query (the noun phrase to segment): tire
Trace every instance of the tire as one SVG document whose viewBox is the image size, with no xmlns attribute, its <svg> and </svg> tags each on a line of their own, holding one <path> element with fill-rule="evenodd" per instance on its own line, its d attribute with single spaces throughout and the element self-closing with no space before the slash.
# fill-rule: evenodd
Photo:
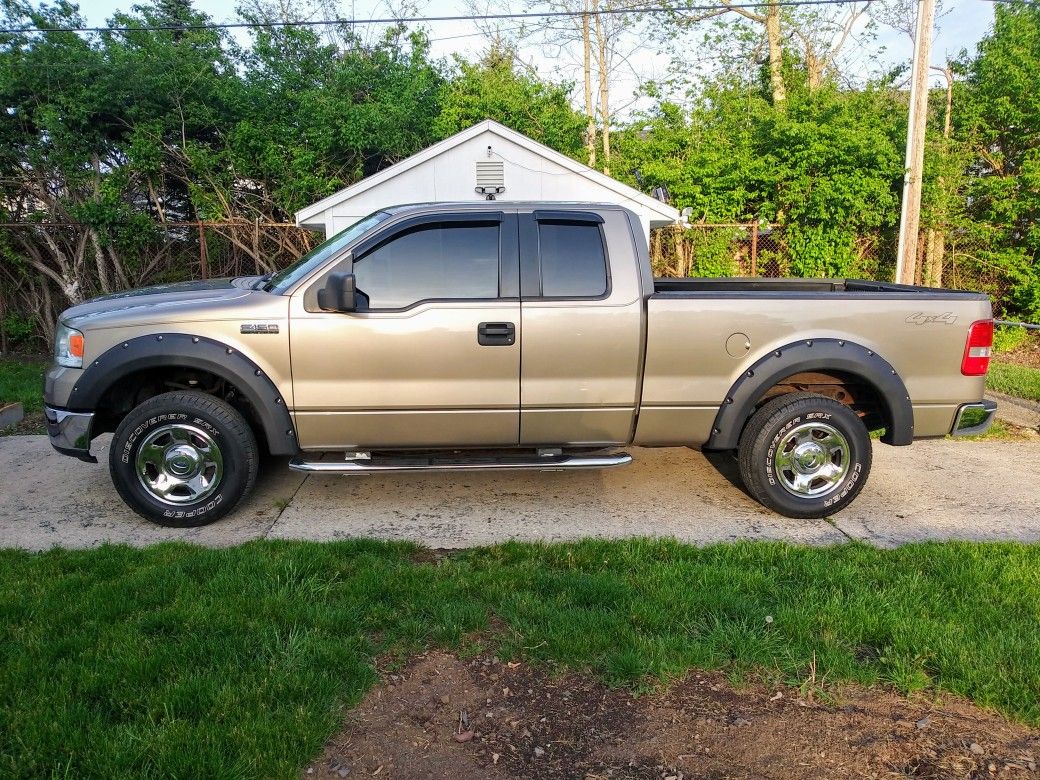
<svg viewBox="0 0 1040 780">
<path fill-rule="evenodd" d="M 131 411 L 118 426 L 111 445 L 109 462 L 113 483 L 125 503 L 139 515 L 160 525 L 171 527 L 194 527 L 212 523 L 232 511 L 251 490 L 256 480 L 259 458 L 255 436 L 243 416 L 223 400 L 199 392 L 170 392 L 149 399 Z"/>
<path fill-rule="evenodd" d="M 793 518 L 821 518 L 834 514 L 850 504 L 864 487 L 871 467 L 872 453 L 870 436 L 861 419 L 846 405 L 824 396 L 810 393 L 792 393 L 769 401 L 752 416 L 741 435 L 738 452 L 739 469 L 746 488 L 757 501 L 782 515 Z"/>
</svg>

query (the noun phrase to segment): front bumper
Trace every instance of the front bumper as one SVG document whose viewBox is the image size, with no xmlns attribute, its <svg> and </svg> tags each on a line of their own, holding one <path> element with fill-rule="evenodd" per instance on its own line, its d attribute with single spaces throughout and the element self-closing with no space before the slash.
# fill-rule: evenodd
<svg viewBox="0 0 1040 780">
<path fill-rule="evenodd" d="M 997 405 L 994 401 L 983 400 L 975 403 L 963 404 L 958 410 L 951 433 L 954 436 L 974 436 L 983 434 L 990 428 L 996 413 Z"/>
<path fill-rule="evenodd" d="M 66 410 L 45 406 L 45 414 L 49 439 L 53 447 L 60 453 L 72 456 L 87 462 L 96 463 L 98 459 L 90 454 L 91 431 L 94 417 L 94 413 L 71 412 Z"/>
</svg>

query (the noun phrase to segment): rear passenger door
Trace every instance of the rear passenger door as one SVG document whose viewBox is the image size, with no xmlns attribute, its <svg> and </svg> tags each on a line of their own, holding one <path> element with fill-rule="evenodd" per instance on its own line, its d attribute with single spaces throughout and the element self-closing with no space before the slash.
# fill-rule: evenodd
<svg viewBox="0 0 1040 780">
<path fill-rule="evenodd" d="M 521 339 L 520 444 L 532 446 L 590 446 L 623 443 L 631 439 L 641 370 L 642 302 L 629 223 L 623 211 L 535 210 L 520 213 Z"/>
</svg>

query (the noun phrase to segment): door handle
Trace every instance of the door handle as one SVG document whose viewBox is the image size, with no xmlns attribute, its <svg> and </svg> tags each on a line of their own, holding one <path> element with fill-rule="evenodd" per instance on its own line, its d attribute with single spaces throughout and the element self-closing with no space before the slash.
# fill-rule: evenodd
<svg viewBox="0 0 1040 780">
<path fill-rule="evenodd" d="M 479 324 L 477 329 L 478 339 L 478 344 L 484 346 L 509 346 L 515 344 L 515 327 L 514 323 L 504 322 L 485 322 Z"/>
</svg>

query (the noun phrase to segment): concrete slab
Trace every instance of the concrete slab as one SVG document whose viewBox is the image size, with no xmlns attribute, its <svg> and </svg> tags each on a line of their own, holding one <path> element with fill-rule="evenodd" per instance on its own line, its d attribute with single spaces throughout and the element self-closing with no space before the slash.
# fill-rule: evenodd
<svg viewBox="0 0 1040 780">
<path fill-rule="evenodd" d="M 1026 400 L 990 391 L 986 393 L 986 397 L 997 402 L 997 418 L 1034 433 L 1040 432 L 1040 404 Z"/>
<path fill-rule="evenodd" d="M 162 541 L 181 540 L 216 547 L 229 546 L 265 536 L 283 507 L 303 481 L 304 476 L 287 470 L 284 460 L 263 464 L 256 490 L 236 512 L 211 526 L 181 529 L 165 528 L 144 520 L 125 506 L 112 485 L 107 466 L 109 436 L 98 437 L 91 450 L 99 459 L 97 466 L 55 453 L 45 436 L 0 436 L 0 546 L 40 550 L 56 546 L 83 548 L 110 542 L 142 546 Z"/>
<path fill-rule="evenodd" d="M 833 544 L 853 538 L 884 546 L 929 539 L 1040 540 L 1040 443 L 1032 441 L 926 441 L 907 448 L 875 447 L 875 466 L 868 485 L 855 504 L 829 521 L 790 520 L 767 511 L 751 500 L 736 483 L 736 463 L 730 458 L 680 449 L 654 450 L 634 449 L 635 464 L 612 471 L 568 473 L 508 472 L 350 477 L 307 477 L 287 470 L 284 459 L 264 464 L 256 491 L 236 513 L 210 526 L 193 529 L 165 529 L 138 518 L 118 499 L 107 472 L 107 436 L 95 442 L 100 465 L 87 464 L 54 453 L 43 436 L 0 437 L 0 545 L 39 550 L 52 546 L 91 547 L 108 541 L 144 545 L 172 539 L 223 547 L 256 538 L 330 540 L 362 536 L 415 541 L 431 547 L 450 548 L 503 542 L 665 535 L 696 543 L 750 539 L 776 539 L 809 544 Z"/>
<path fill-rule="evenodd" d="M 882 546 L 892 546 L 908 542 L 950 539 L 1040 541 L 1040 443 L 996 440 L 986 441 L 935 440 L 915 442 L 911 447 L 875 446 L 874 464 L 868 485 L 854 504 L 834 518 L 836 526 L 850 536 Z"/>
<path fill-rule="evenodd" d="M 310 476 L 271 530 L 269 538 L 341 539 L 359 536 L 417 541 L 434 548 L 452 548 L 492 544 L 510 540 L 557 541 L 591 537 L 673 536 L 684 541 L 703 543 L 741 539 L 782 539 L 800 543 L 823 544 L 845 541 L 845 537 L 826 521 L 789 520 L 764 509 L 733 484 L 701 454 L 687 449 L 635 449 L 633 465 L 604 471 L 468 473 L 382 476 Z M 736 479 L 736 464 L 730 457 L 715 460 L 727 476 Z"/>
</svg>

